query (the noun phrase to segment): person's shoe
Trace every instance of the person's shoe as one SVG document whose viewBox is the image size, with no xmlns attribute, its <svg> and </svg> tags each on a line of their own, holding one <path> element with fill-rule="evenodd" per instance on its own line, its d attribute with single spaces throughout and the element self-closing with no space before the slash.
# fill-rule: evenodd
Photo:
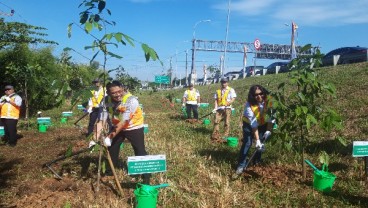
<svg viewBox="0 0 368 208">
<path fill-rule="evenodd" d="M 244 170 L 244 168 L 240 167 L 238 167 L 235 173 L 238 175 L 242 174 Z"/>
<path fill-rule="evenodd" d="M 7 143 L 6 145 L 10 147 L 15 147 L 17 145 L 14 143 Z"/>
</svg>

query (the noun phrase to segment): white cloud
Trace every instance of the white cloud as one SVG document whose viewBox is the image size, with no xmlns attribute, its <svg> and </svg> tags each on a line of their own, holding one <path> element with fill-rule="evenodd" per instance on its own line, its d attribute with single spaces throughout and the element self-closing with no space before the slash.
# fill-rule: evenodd
<svg viewBox="0 0 368 208">
<path fill-rule="evenodd" d="M 261 16 L 272 21 L 284 22 L 288 22 L 292 20 L 300 24 L 316 26 L 340 25 L 362 23 L 368 23 L 368 0 L 350 0 L 352 1 L 344 0 L 239 0 L 231 2 L 231 13 L 241 16 L 251 16 L 256 17 Z M 227 3 L 218 4 L 213 7 L 216 9 L 227 10 Z"/>
</svg>

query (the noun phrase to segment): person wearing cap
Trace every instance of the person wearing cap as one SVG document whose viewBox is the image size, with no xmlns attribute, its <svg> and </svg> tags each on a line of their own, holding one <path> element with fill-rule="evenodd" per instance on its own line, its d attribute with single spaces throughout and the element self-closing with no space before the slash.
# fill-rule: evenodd
<svg viewBox="0 0 368 208">
<path fill-rule="evenodd" d="M 108 96 L 104 100 L 106 108 L 100 108 L 99 124 L 106 120 L 110 127 L 108 135 L 104 140 L 104 143 L 108 148 L 114 168 L 118 166 L 119 160 L 120 146 L 125 139 L 128 139 L 132 145 L 135 156 L 146 156 L 147 152 L 145 148 L 144 135 L 144 124 L 143 111 L 139 104 L 138 98 L 130 93 L 128 91 L 119 81 L 113 81 L 106 86 Z M 151 174 L 143 174 L 143 183 L 149 185 Z M 97 132 L 101 134 L 101 131 Z"/>
<path fill-rule="evenodd" d="M 20 113 L 20 110 L 22 102 L 22 98 L 18 95 L 15 93 L 14 88 L 12 85 L 8 85 L 6 86 L 5 87 L 5 95 L 0 98 L 1 120 L 2 125 L 4 125 L 5 137 L 6 142 L 7 141 L 8 145 L 13 147 L 16 146 L 17 142 L 17 125 Z"/>
<path fill-rule="evenodd" d="M 198 120 L 198 106 L 200 102 L 200 95 L 198 90 L 193 87 L 195 86 L 191 83 L 192 84 L 189 84 L 188 88 L 184 93 L 182 100 L 183 103 L 182 104 L 183 107 L 186 107 L 187 119 L 191 119 L 191 113 L 193 110 L 193 115 L 194 119 Z"/>
<path fill-rule="evenodd" d="M 89 114 L 89 121 L 87 135 L 88 136 L 93 132 L 94 128 L 94 126 L 98 117 L 98 114 L 100 103 L 106 95 L 106 89 L 102 86 L 100 81 L 99 78 L 97 78 L 92 81 L 93 85 L 94 83 L 95 89 L 91 90 L 92 97 L 89 99 L 88 104 L 88 108 L 86 112 L 90 113 Z"/>
<path fill-rule="evenodd" d="M 215 119 L 213 131 L 211 138 L 212 141 L 216 142 L 220 142 L 225 141 L 220 138 L 219 125 L 222 120 L 224 120 L 224 129 L 225 129 L 223 137 L 228 137 L 230 130 L 230 121 L 232 106 L 232 104 L 235 100 L 237 95 L 236 94 L 234 89 L 228 86 L 228 82 L 227 78 L 222 77 L 220 81 L 221 83 L 221 88 L 217 90 L 215 94 L 214 95 L 214 100 L 215 98 L 213 113 L 215 113 Z"/>
</svg>

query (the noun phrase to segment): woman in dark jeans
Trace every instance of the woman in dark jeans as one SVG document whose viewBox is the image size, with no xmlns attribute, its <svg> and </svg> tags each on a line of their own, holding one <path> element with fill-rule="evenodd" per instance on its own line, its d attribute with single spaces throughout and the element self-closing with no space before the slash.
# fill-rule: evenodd
<svg viewBox="0 0 368 208">
<path fill-rule="evenodd" d="M 245 109 L 243 115 L 243 143 L 240 151 L 237 169 L 236 174 L 241 174 L 249 161 L 248 162 L 246 158 L 254 139 L 256 142 L 256 149 L 263 149 L 263 143 L 268 139 L 271 134 L 272 126 L 272 122 L 270 116 L 266 113 L 272 108 L 272 104 L 270 100 L 269 92 L 263 87 L 259 85 L 253 85 L 250 89 L 248 95 L 248 99 L 245 105 Z M 261 157 L 261 151 L 257 151 L 257 152 L 254 158 L 254 164 L 260 163 Z"/>
</svg>

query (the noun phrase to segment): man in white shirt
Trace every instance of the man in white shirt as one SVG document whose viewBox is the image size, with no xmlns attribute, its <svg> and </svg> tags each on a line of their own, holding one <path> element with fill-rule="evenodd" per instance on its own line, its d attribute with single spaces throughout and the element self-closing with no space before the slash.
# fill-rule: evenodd
<svg viewBox="0 0 368 208">
<path fill-rule="evenodd" d="M 232 107 L 232 103 L 235 101 L 236 95 L 235 90 L 232 88 L 228 86 L 228 82 L 227 78 L 221 78 L 221 89 L 218 89 L 214 95 L 215 103 L 215 108 L 213 109 L 213 113 L 217 113 L 215 115 L 215 119 L 213 132 L 211 138 L 212 141 L 217 142 L 221 142 L 226 140 L 221 139 L 220 133 L 219 130 L 219 123 L 223 120 L 225 121 L 224 128 L 225 129 L 223 137 L 228 137 L 230 130 L 230 120 Z"/>
<path fill-rule="evenodd" d="M 200 95 L 198 90 L 194 88 L 194 84 L 190 84 L 189 87 L 184 93 L 182 101 L 183 101 L 182 106 L 185 107 L 186 107 L 187 119 L 191 119 L 191 111 L 193 111 L 193 115 L 194 119 L 198 120 L 198 106 L 200 102 Z"/>
</svg>

